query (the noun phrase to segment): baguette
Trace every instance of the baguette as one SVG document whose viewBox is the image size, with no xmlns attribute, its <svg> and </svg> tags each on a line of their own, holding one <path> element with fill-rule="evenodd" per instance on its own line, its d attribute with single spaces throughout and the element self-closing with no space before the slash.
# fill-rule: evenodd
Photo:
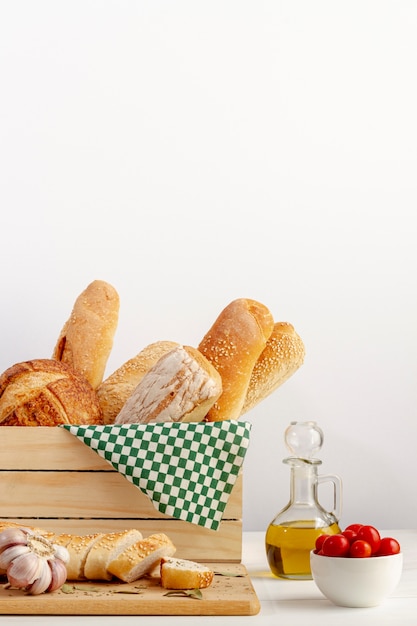
<svg viewBox="0 0 417 626">
<path fill-rule="evenodd" d="M 283 322 L 276 322 L 272 333 L 267 342 L 266 346 L 256 362 L 251 375 L 248 388 L 242 410 L 241 415 L 245 414 L 274 391 L 292 376 L 304 362 L 305 348 L 302 340 L 291 324 Z"/>
<path fill-rule="evenodd" d="M 160 574 L 161 586 L 166 589 L 176 589 L 180 590 L 195 589 L 202 589 L 210 586 L 214 577 L 214 572 L 206 565 L 183 559 L 172 557 L 162 557 L 160 564 Z"/>
<path fill-rule="evenodd" d="M 171 556 L 175 553 L 176 549 L 171 540 L 163 533 L 151 535 L 133 544 L 127 548 L 112 561 L 108 564 L 108 571 L 121 580 L 125 582 L 130 583 L 149 573 L 160 561 L 161 557 Z"/>
<path fill-rule="evenodd" d="M 254 300 L 242 298 L 232 301 L 220 314 L 197 348 L 209 360 L 221 375 L 223 389 L 219 398 L 208 412 L 205 419 L 210 422 L 228 419 L 236 419 L 240 417 L 253 368 L 257 360 L 264 349 L 274 326 L 273 316 L 267 307 Z"/>
<path fill-rule="evenodd" d="M 101 538 L 94 542 L 87 555 L 84 567 L 84 577 L 91 580 L 112 580 L 112 575 L 108 570 L 109 563 L 118 557 L 120 553 L 134 543 L 143 539 L 141 532 L 134 529 L 124 531 L 104 534 Z"/>
<path fill-rule="evenodd" d="M 102 420 L 101 409 L 95 392 L 84 377 L 65 364 L 51 359 L 37 359 L 16 364 L 7 369 L 0 377 L 0 425 L 9 426 L 55 426 L 59 424 L 101 424 Z"/>
<path fill-rule="evenodd" d="M 72 535 L 70 540 L 65 546 L 69 553 L 70 558 L 66 565 L 67 569 L 67 580 L 85 580 L 84 568 L 88 555 L 94 544 L 103 537 L 103 533 L 96 533 L 82 536 Z"/>
<path fill-rule="evenodd" d="M 147 372 L 163 355 L 179 346 L 178 343 L 170 341 L 158 341 L 147 346 L 133 358 L 127 361 L 100 384 L 96 390 L 103 416 L 103 423 L 108 424 L 114 423 L 116 417 L 143 377 Z"/>
<path fill-rule="evenodd" d="M 100 280 L 95 280 L 78 296 L 75 302 L 69 319 L 65 322 L 53 351 L 52 358 L 67 364 L 86 378 L 94 389 L 102 382 L 107 362 L 111 351 L 118 322 L 119 308 L 119 297 L 117 291 L 109 284 Z"/>
<path fill-rule="evenodd" d="M 157 362 L 144 376 L 115 419 L 115 424 L 132 423 L 195 421 L 202 421 L 210 408 L 219 397 L 222 389 L 221 376 L 208 360 L 195 348 L 188 346 L 178 346 L 160 358 Z"/>
</svg>

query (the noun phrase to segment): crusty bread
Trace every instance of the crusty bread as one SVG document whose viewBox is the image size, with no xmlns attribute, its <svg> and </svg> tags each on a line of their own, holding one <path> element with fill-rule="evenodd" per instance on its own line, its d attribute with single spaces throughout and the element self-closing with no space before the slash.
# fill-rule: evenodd
<svg viewBox="0 0 417 626">
<path fill-rule="evenodd" d="M 127 361 L 100 384 L 97 389 L 97 394 L 103 415 L 103 423 L 108 424 L 114 423 L 116 417 L 140 381 L 150 368 L 154 366 L 163 355 L 180 345 L 171 341 L 158 341 L 147 346 L 143 349 L 134 357 Z"/>
<path fill-rule="evenodd" d="M 38 359 L 16 364 L 7 369 L 0 377 L 0 425 L 13 426 L 55 426 L 59 424 L 100 424 L 102 420 L 100 406 L 95 392 L 84 378 L 70 367 L 63 363 L 50 359 Z"/>
<path fill-rule="evenodd" d="M 102 538 L 103 533 L 96 533 L 81 536 L 75 535 L 72 536 L 70 541 L 65 546 L 69 553 L 69 560 L 66 565 L 67 569 L 67 580 L 82 580 L 86 579 L 84 571 L 85 565 L 89 552 L 95 543 Z"/>
<path fill-rule="evenodd" d="M 202 421 L 210 408 L 219 397 L 222 389 L 221 376 L 208 360 L 195 348 L 188 346 L 178 346 L 161 357 L 157 362 L 143 377 L 115 419 L 115 424 L 132 423 L 195 421 Z"/>
<path fill-rule="evenodd" d="M 84 577 L 91 580 L 112 580 L 112 575 L 108 570 L 109 563 L 113 561 L 117 556 L 132 544 L 142 540 L 142 535 L 139 530 L 131 529 L 120 532 L 106 533 L 93 544 L 87 555 L 84 567 Z"/>
<path fill-rule="evenodd" d="M 111 351 L 118 322 L 119 308 L 119 296 L 115 289 L 105 281 L 95 280 L 77 297 L 69 318 L 65 323 L 53 351 L 52 358 L 67 364 L 85 377 L 94 389 L 102 382 L 107 362 Z"/>
<path fill-rule="evenodd" d="M 112 574 L 123 581 L 130 583 L 149 573 L 160 561 L 163 556 L 171 556 L 175 553 L 176 549 L 174 545 L 167 535 L 161 533 L 151 535 L 146 538 L 131 545 L 108 564 L 108 571 Z"/>
<path fill-rule="evenodd" d="M 291 324 L 284 322 L 276 322 L 272 333 L 267 342 L 266 346 L 259 357 L 253 369 L 241 414 L 243 415 L 261 401 L 267 397 L 294 374 L 304 362 L 305 352 L 304 343 Z"/>
<path fill-rule="evenodd" d="M 162 557 L 160 564 L 160 574 L 161 586 L 166 589 L 176 589 L 181 590 L 206 588 L 210 586 L 214 577 L 214 572 L 206 565 L 188 560 L 171 557 Z"/>
<path fill-rule="evenodd" d="M 206 416 L 206 421 L 219 421 L 227 419 L 238 419 L 241 413 L 253 368 L 257 360 L 264 349 L 268 339 L 272 332 L 274 324 L 273 316 L 266 306 L 254 300 L 242 298 L 233 301 L 222 311 L 202 340 L 197 349 L 210 361 L 221 375 L 223 390 L 220 396 Z"/>
</svg>

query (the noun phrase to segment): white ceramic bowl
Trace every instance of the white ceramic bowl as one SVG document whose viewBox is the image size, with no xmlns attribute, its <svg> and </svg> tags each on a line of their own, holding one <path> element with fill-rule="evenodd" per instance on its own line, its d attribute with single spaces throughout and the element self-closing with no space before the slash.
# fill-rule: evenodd
<svg viewBox="0 0 417 626">
<path fill-rule="evenodd" d="M 310 555 L 311 572 L 317 586 L 324 596 L 336 605 L 348 607 L 370 607 L 379 605 L 383 600 L 393 592 L 400 580 L 403 566 L 403 556 L 401 552 L 395 555 L 364 558 L 331 557 L 319 555 L 312 551 Z"/>
</svg>

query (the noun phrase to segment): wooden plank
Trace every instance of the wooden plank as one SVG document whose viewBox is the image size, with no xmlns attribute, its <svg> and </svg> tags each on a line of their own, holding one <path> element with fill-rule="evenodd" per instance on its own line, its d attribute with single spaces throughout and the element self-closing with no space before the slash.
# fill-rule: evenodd
<svg viewBox="0 0 417 626">
<path fill-rule="evenodd" d="M 177 549 L 176 556 L 197 561 L 241 562 L 242 554 L 242 520 L 224 520 L 217 531 L 204 528 L 179 520 L 174 520 L 170 518 L 156 520 L 106 519 L 26 519 L 12 518 L 7 521 L 33 526 L 57 533 L 66 533 L 78 535 L 92 534 L 98 532 L 114 532 L 132 528 L 140 530 L 144 536 L 160 532 L 167 534 L 173 542 Z"/>
<path fill-rule="evenodd" d="M 167 591 L 161 588 L 158 578 L 143 578 L 132 584 L 118 583 L 70 583 L 64 588 L 73 593 L 65 593 L 61 590 L 52 593 L 35 596 L 29 596 L 18 590 L 5 589 L 0 585 L 0 614 L 61 615 L 194 615 L 256 615 L 260 609 L 260 604 L 247 571 L 242 564 L 234 564 L 217 563 L 209 565 L 213 570 L 224 574 L 216 575 L 211 586 L 202 590 L 202 600 L 186 597 L 166 596 Z"/>
<path fill-rule="evenodd" d="M 0 509 L 2 517 L 69 517 L 83 518 L 87 517 L 110 518 L 163 518 L 167 517 L 160 513 L 145 494 L 122 475 L 115 471 L 110 472 L 22 471 L 0 471 Z M 228 519 L 240 519 L 242 515 L 242 479 L 240 475 L 227 503 L 223 518 Z"/>
</svg>

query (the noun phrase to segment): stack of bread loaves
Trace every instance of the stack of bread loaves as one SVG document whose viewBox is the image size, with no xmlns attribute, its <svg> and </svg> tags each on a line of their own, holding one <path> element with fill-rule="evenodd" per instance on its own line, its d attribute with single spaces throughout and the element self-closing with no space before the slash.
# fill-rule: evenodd
<svg viewBox="0 0 417 626">
<path fill-rule="evenodd" d="M 304 344 L 292 325 L 284 322 L 275 322 L 269 308 L 255 300 L 243 298 L 234 300 L 225 307 L 196 347 L 161 340 L 147 346 L 104 380 L 104 375 L 118 323 L 119 297 L 115 289 L 106 282 L 95 280 L 76 299 L 71 315 L 64 325 L 50 359 L 37 359 L 13 365 L 0 376 L 0 425 L 52 426 L 63 423 L 92 424 L 111 424 L 192 421 L 216 421 L 238 419 L 284 383 L 303 364 L 305 353 Z"/>
</svg>

